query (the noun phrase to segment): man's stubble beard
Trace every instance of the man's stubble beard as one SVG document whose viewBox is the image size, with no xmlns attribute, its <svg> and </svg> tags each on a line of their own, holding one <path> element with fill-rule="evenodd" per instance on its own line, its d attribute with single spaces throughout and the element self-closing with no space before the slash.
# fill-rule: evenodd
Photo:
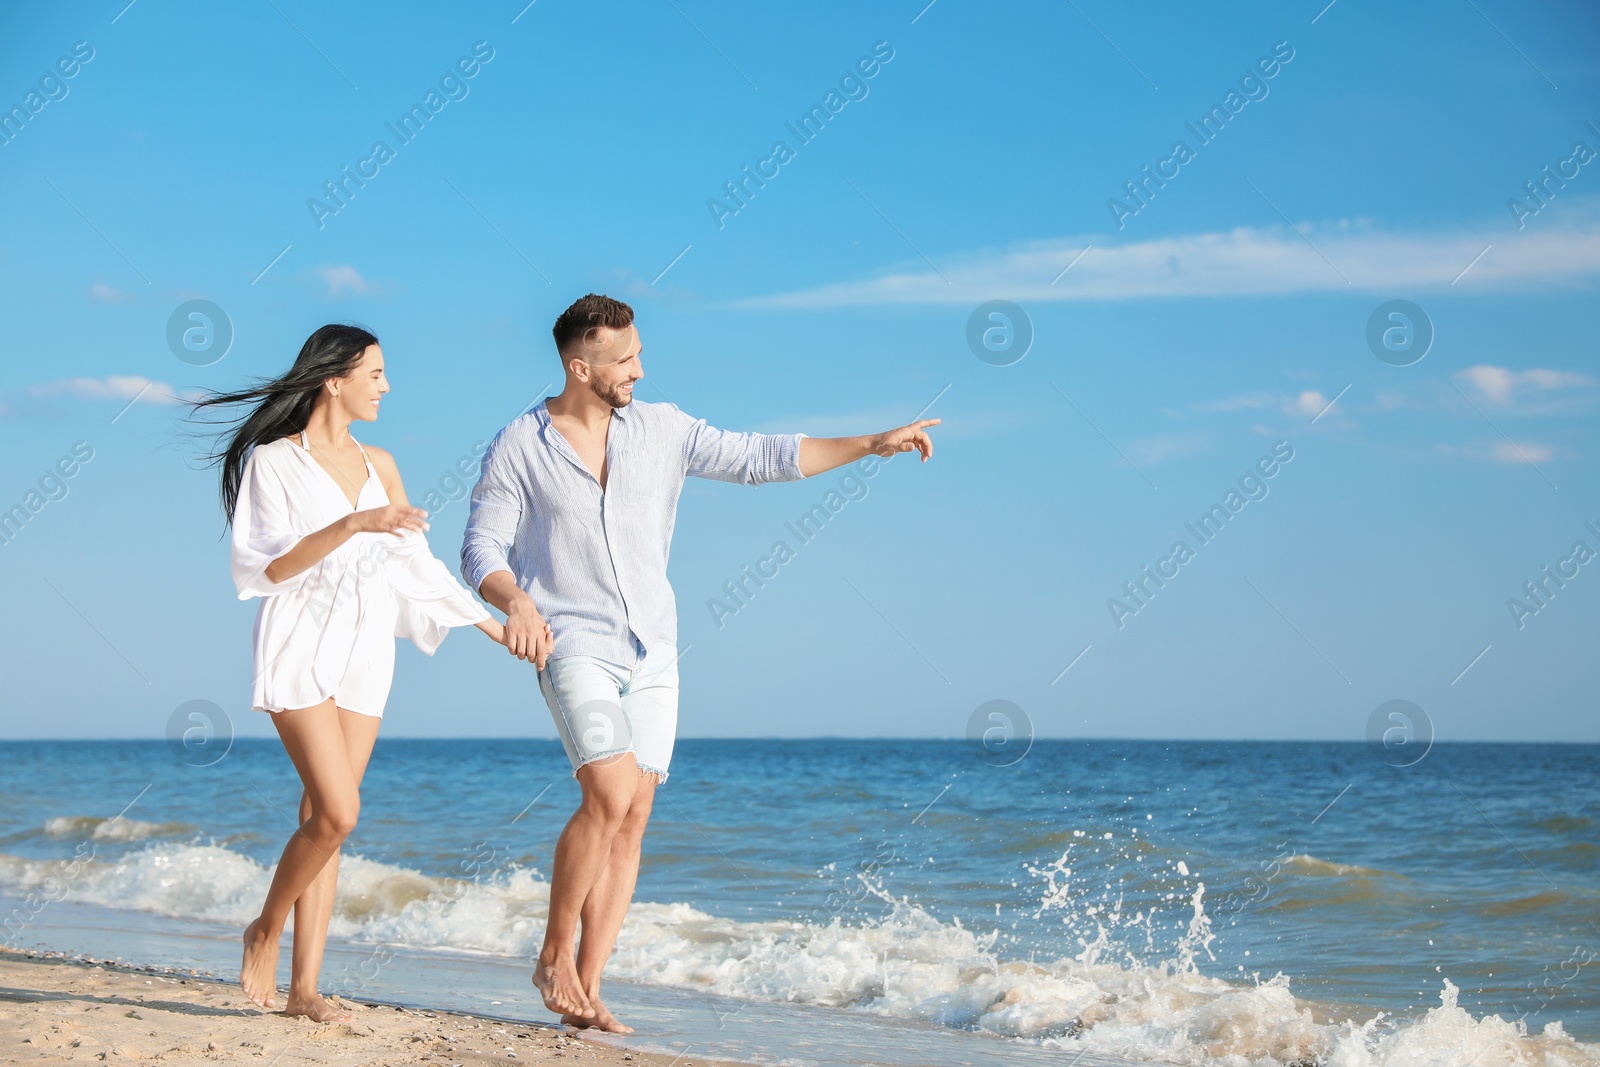
<svg viewBox="0 0 1600 1067">
<path fill-rule="evenodd" d="M 623 394 L 620 390 L 620 386 L 605 386 L 598 382 L 591 380 L 590 385 L 591 390 L 596 396 L 604 401 L 613 408 L 618 408 L 628 405 L 631 401 L 631 394 Z"/>
</svg>

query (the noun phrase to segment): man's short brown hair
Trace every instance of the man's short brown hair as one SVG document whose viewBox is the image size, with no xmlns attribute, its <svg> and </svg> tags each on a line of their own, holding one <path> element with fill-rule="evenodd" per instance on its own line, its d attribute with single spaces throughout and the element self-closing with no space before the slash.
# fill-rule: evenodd
<svg viewBox="0 0 1600 1067">
<path fill-rule="evenodd" d="M 577 300 L 558 317 L 551 331 L 558 351 L 563 358 L 580 354 L 581 348 L 599 328 L 625 329 L 633 324 L 634 315 L 630 305 L 603 295 L 590 293 Z"/>
</svg>

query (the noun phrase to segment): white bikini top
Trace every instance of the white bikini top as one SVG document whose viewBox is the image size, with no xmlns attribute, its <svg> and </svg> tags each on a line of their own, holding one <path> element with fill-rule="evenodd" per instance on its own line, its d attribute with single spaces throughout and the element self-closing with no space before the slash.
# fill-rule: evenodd
<svg viewBox="0 0 1600 1067">
<path fill-rule="evenodd" d="M 370 470 L 372 465 L 368 456 L 364 449 L 355 438 L 350 434 L 351 439 L 363 456 L 364 462 Z M 311 451 L 308 439 L 303 429 L 300 433 L 300 437 L 303 450 L 309 453 Z"/>
</svg>

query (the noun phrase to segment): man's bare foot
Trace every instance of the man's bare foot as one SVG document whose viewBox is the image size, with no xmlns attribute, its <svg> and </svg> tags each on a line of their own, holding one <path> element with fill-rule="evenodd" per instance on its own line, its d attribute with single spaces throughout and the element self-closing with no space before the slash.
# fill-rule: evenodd
<svg viewBox="0 0 1600 1067">
<path fill-rule="evenodd" d="M 592 1014 L 592 1007 L 578 978 L 574 959 L 571 955 L 547 957 L 542 952 L 532 978 L 533 983 L 540 992 L 546 1008 L 560 1014 L 587 1017 Z"/>
<path fill-rule="evenodd" d="M 586 1028 L 596 1028 L 607 1032 L 626 1034 L 635 1032 L 633 1028 L 620 1022 L 597 996 L 590 996 L 590 1002 L 593 1008 L 593 1013 L 587 1015 L 563 1014 L 560 1023 L 581 1029 Z"/>
<path fill-rule="evenodd" d="M 330 1023 L 347 1022 L 353 1020 L 353 1014 L 317 993 L 302 997 L 291 992 L 283 1014 L 287 1017 L 303 1016 L 319 1023 Z"/>
<path fill-rule="evenodd" d="M 240 984 L 247 996 L 258 1006 L 270 1010 L 276 1007 L 276 974 L 279 950 L 278 939 L 257 930 L 261 922 L 259 918 L 246 927 L 243 937 L 243 958 L 241 969 Z"/>
</svg>

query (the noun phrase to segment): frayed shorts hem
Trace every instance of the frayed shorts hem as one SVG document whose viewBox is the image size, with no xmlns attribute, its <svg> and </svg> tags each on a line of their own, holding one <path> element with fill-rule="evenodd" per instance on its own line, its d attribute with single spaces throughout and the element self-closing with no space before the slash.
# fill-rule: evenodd
<svg viewBox="0 0 1600 1067">
<path fill-rule="evenodd" d="M 618 749 L 582 756 L 572 769 L 574 778 L 582 768 L 594 763 L 598 763 L 611 760 L 626 754 L 633 754 L 633 748 L 618 748 Z"/>
<path fill-rule="evenodd" d="M 624 748 L 613 751 L 586 756 L 572 769 L 572 775 L 575 780 L 580 770 L 590 764 L 599 763 L 614 759 L 625 754 L 633 754 L 641 774 L 655 776 L 657 785 L 664 784 L 669 776 L 669 771 L 638 762 L 637 755 L 633 748 Z"/>
<path fill-rule="evenodd" d="M 652 775 L 659 783 L 666 780 L 675 740 L 678 706 L 677 652 L 673 646 L 659 646 L 630 667 L 583 655 L 550 657 L 538 675 L 540 689 L 574 773 L 589 764 L 632 752 L 641 772 Z"/>
</svg>

